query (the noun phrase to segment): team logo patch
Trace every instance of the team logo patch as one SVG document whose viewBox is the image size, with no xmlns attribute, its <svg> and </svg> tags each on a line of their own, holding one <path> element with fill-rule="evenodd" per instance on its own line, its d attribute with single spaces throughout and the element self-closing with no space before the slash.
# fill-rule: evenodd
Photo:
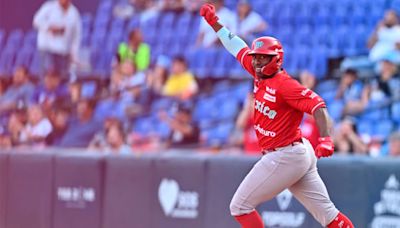
<svg viewBox="0 0 400 228">
<path fill-rule="evenodd" d="M 256 48 L 261 48 L 264 44 L 265 43 L 261 41 L 257 41 L 255 44 L 255 48 L 258 49 Z"/>
</svg>

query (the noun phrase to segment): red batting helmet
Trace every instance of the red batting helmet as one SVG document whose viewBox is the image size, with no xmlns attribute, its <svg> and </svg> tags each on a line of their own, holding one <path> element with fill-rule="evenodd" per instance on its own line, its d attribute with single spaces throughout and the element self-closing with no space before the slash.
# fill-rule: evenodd
<svg viewBox="0 0 400 228">
<path fill-rule="evenodd" d="M 262 54 L 267 55 L 272 55 L 273 57 L 270 62 L 263 67 L 262 68 L 262 73 L 266 75 L 271 75 L 277 72 L 281 67 L 283 63 L 283 56 L 284 52 L 281 44 L 276 38 L 267 36 L 263 36 L 258 38 L 253 41 L 251 50 L 248 55 Z"/>
</svg>

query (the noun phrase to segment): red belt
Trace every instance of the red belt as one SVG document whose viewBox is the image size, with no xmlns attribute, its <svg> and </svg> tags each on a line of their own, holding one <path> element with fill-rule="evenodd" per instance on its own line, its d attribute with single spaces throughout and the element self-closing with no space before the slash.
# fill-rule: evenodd
<svg viewBox="0 0 400 228">
<path fill-rule="evenodd" d="M 298 139 L 287 145 L 283 146 L 270 149 L 263 150 L 262 153 L 264 155 L 268 153 L 273 152 L 285 147 L 290 146 L 294 146 L 302 143 L 302 139 Z"/>
</svg>

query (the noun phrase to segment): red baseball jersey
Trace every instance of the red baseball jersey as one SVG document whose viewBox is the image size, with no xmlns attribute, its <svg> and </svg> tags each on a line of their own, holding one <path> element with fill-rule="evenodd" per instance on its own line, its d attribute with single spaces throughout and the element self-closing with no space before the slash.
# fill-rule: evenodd
<svg viewBox="0 0 400 228">
<path fill-rule="evenodd" d="M 312 115 L 314 111 L 321 107 L 326 107 L 325 103 L 322 98 L 312 91 L 304 87 L 297 81 L 288 75 L 284 70 L 279 72 L 271 78 L 265 79 L 258 79 L 252 64 L 252 57 L 248 54 L 250 50 L 247 46 L 241 50 L 237 55 L 237 59 L 242 65 L 254 78 L 254 122 L 254 126 L 259 142 L 261 150 L 268 150 L 288 145 L 296 141 L 301 139 L 302 135 L 299 127 L 303 117 L 304 112 L 308 113 Z"/>
</svg>

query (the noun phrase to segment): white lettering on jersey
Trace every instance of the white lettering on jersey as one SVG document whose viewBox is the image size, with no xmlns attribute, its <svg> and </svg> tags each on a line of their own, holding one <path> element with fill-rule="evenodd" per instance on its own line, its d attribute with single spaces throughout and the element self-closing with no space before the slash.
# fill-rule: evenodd
<svg viewBox="0 0 400 228">
<path fill-rule="evenodd" d="M 275 104 L 276 100 L 276 97 L 271 95 L 267 93 L 266 94 L 265 92 L 263 97 L 266 101 L 267 100 L 271 102 L 274 102 Z"/>
<path fill-rule="evenodd" d="M 261 134 L 268 137 L 275 137 L 276 135 L 276 133 L 275 132 L 266 130 L 259 126 L 261 125 L 258 124 L 254 126 L 254 129 L 260 133 Z"/>
<path fill-rule="evenodd" d="M 267 86 L 266 87 L 266 91 L 274 95 L 276 94 L 276 89 L 271 88 Z"/>
<path fill-rule="evenodd" d="M 274 110 L 270 110 L 269 106 L 265 105 L 265 102 L 261 102 L 257 100 L 255 100 L 255 109 L 259 112 L 266 116 L 270 119 L 274 119 L 277 114 L 278 113 Z"/>
<path fill-rule="evenodd" d="M 307 96 L 308 92 L 309 94 L 308 96 L 312 99 L 313 99 L 318 96 L 317 95 L 317 94 L 309 89 L 304 89 L 301 93 L 302 96 Z M 309 93 L 310 92 L 312 93 Z"/>
</svg>

